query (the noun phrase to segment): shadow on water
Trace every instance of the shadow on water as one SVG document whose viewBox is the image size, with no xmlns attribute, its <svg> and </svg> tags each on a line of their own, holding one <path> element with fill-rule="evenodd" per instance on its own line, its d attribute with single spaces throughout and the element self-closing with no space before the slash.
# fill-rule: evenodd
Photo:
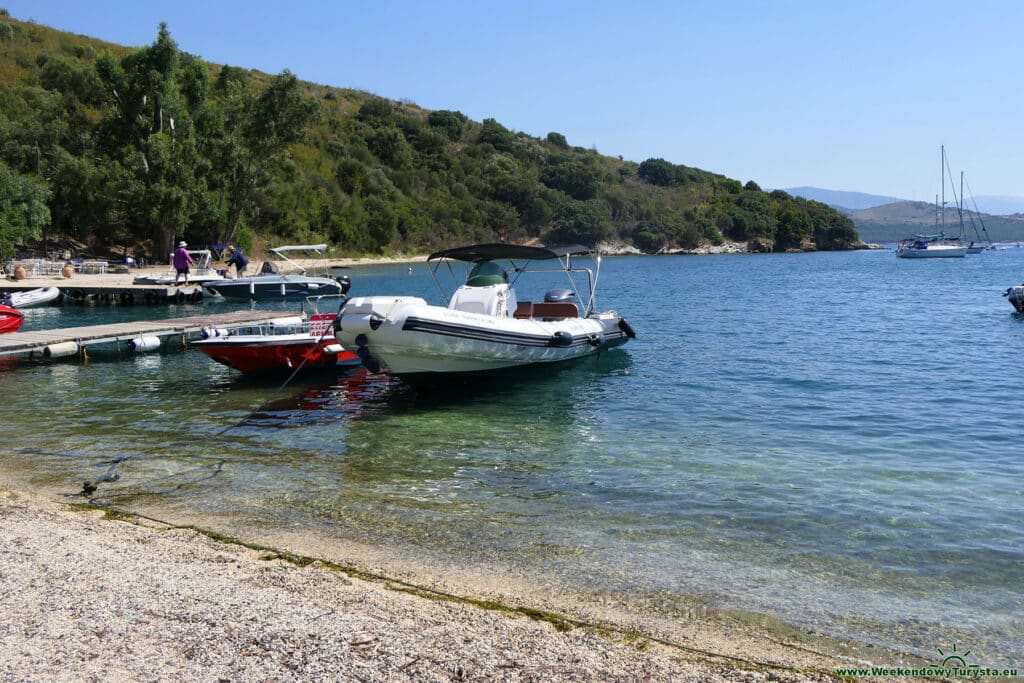
<svg viewBox="0 0 1024 683">
<path fill-rule="evenodd" d="M 530 545 L 550 550 L 550 542 L 535 537 L 537 529 L 523 523 L 542 513 L 533 507 L 536 502 L 575 496 L 590 483 L 581 464 L 586 461 L 604 385 L 629 372 L 632 360 L 624 351 L 612 352 L 561 367 L 412 383 L 360 370 L 339 377 L 328 385 L 310 386 L 290 396 L 274 400 L 249 417 L 243 429 L 259 425 L 260 435 L 274 445 L 267 450 L 277 468 L 287 462 L 289 482 L 274 485 L 260 494 L 270 514 L 345 535 L 383 543 L 408 543 L 416 547 L 465 551 L 467 538 L 497 554 L 529 554 Z M 329 450 L 316 446 L 326 441 L 334 444 Z"/>
<path fill-rule="evenodd" d="M 512 369 L 492 373 L 401 379 L 360 369 L 341 375 L 332 384 L 310 386 L 297 394 L 271 401 L 249 417 L 255 420 L 279 420 L 277 426 L 284 428 L 299 426 L 292 421 L 296 411 L 326 411 L 320 417 L 330 419 L 380 418 L 438 410 L 457 410 L 465 408 L 476 410 L 517 410 L 529 407 L 546 412 L 548 417 L 571 413 L 574 403 L 588 400 L 588 395 L 604 378 L 626 372 L 631 364 L 630 356 L 622 350 L 612 350 L 597 358 L 584 358 L 554 367 L 533 367 Z M 262 378 L 260 382 L 269 382 L 271 378 Z"/>
</svg>

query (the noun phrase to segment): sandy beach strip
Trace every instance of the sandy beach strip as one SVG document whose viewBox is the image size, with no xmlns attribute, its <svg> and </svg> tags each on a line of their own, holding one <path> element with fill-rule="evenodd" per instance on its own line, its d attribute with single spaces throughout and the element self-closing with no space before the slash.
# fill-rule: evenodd
<svg viewBox="0 0 1024 683">
<path fill-rule="evenodd" d="M 717 657 L 714 642 L 674 643 L 592 624 L 580 624 L 413 589 L 404 582 L 359 577 L 332 564 L 282 553 L 136 517 L 126 518 L 20 490 L 0 483 L 0 529 L 5 557 L 0 572 L 0 679 L 7 681 L 650 681 L 828 681 L 835 666 L 850 666 L 806 649 L 762 639 L 761 650 Z M 719 643 L 723 651 L 734 649 L 735 643 Z"/>
</svg>

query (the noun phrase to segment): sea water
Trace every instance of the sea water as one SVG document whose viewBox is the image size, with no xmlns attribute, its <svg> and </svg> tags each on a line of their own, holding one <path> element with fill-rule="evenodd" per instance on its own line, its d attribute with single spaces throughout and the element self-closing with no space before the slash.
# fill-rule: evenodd
<svg viewBox="0 0 1024 683">
<path fill-rule="evenodd" d="M 1024 394 L 1024 321 L 1000 294 L 1024 276 L 1024 250 L 1006 249 L 958 259 L 900 260 L 890 251 L 774 255 L 611 257 L 603 260 L 596 305 L 625 315 L 639 335 L 624 347 L 563 368 L 447 387 L 417 386 L 358 370 L 301 376 L 282 387 L 284 378 L 242 378 L 193 350 L 134 355 L 120 349 L 92 352 L 90 362 L 1 362 L 0 436 L 7 452 L 0 464 L 12 477 L 74 495 L 85 481 L 101 480 L 98 498 L 128 509 L 147 500 L 174 501 L 211 517 L 238 513 L 272 527 L 297 528 L 418 554 L 420 562 L 498 563 L 609 595 L 695 597 L 707 605 L 770 614 L 801 627 L 932 656 L 955 645 L 986 666 L 1021 664 L 1024 598 L 1024 448 L 1019 401 Z M 64 307 L 29 310 L 25 329 L 214 312 L 240 306 L 209 299 L 201 304 L 166 308 Z M 424 264 L 352 268 L 353 295 L 410 294 L 441 302 Z M 553 274 L 532 288 L 522 280 L 520 300 L 567 283 Z"/>
</svg>

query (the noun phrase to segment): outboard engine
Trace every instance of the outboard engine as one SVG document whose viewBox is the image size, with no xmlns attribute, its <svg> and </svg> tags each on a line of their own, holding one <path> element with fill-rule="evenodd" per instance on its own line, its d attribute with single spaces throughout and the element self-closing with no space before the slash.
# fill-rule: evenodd
<svg viewBox="0 0 1024 683">
<path fill-rule="evenodd" d="M 575 297 L 575 292 L 570 289 L 559 288 L 550 290 L 544 295 L 544 302 L 571 302 L 572 298 Z"/>
<path fill-rule="evenodd" d="M 342 275 L 335 278 L 341 287 L 341 292 L 344 296 L 348 292 L 351 287 L 351 282 L 350 278 L 346 275 Z"/>
</svg>

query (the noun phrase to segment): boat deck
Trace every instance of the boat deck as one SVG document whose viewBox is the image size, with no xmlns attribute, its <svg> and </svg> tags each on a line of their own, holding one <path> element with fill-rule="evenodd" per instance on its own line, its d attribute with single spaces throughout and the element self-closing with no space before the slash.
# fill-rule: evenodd
<svg viewBox="0 0 1024 683">
<path fill-rule="evenodd" d="M 222 329 L 230 329 L 266 323 L 274 319 L 296 315 L 294 311 L 237 311 L 214 314 L 158 320 L 123 322 L 110 324 L 11 333 L 0 335 L 0 355 L 43 353 L 47 347 L 74 341 L 83 351 L 87 346 L 129 341 L 142 336 L 155 336 L 159 337 L 180 336 L 183 347 L 187 345 L 187 338 L 191 335 L 199 335 L 204 328 L 214 327 Z"/>
</svg>

